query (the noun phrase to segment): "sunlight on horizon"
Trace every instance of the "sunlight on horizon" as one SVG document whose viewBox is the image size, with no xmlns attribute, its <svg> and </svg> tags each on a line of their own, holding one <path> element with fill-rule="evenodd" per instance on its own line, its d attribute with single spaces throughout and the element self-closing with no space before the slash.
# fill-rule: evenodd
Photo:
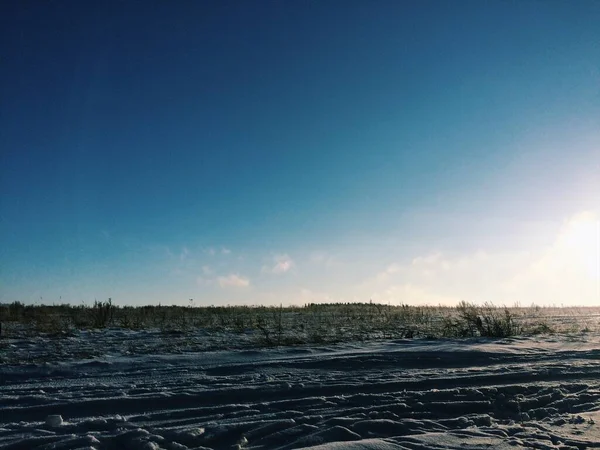
<svg viewBox="0 0 600 450">
<path fill-rule="evenodd" d="M 579 215 L 572 219 L 565 228 L 559 239 L 559 243 L 564 250 L 567 258 L 571 257 L 575 264 L 579 263 L 584 272 L 593 278 L 600 279 L 600 219 L 593 213 L 587 212 Z"/>
<path fill-rule="evenodd" d="M 529 268 L 515 278 L 516 283 L 514 292 L 520 292 L 532 297 L 532 301 L 537 298 L 537 303 L 543 303 L 542 298 L 552 303 L 570 305 L 586 305 L 591 306 L 600 303 L 600 221 L 597 213 L 586 211 L 575 215 L 565 222 L 555 241 Z"/>
</svg>

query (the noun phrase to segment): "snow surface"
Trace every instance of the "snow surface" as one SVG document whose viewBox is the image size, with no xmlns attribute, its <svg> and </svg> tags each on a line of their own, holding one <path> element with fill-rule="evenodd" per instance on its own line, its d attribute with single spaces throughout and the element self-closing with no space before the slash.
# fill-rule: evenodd
<svg viewBox="0 0 600 450">
<path fill-rule="evenodd" d="M 499 340 L 401 340 L 327 346 L 240 350 L 168 352 L 153 354 L 142 351 L 115 351 L 125 341 L 129 348 L 159 348 L 149 341 L 134 343 L 145 335 L 112 330 L 96 333 L 79 334 L 57 347 L 36 339 L 11 340 L 0 352 L 11 353 L 0 366 L 0 448 L 9 449 L 311 449 L 571 449 L 600 448 L 600 334 L 588 333 L 568 336 L 528 337 Z M 80 349 L 92 348 L 94 357 L 83 359 Z M 105 352 L 99 351 L 97 343 L 102 341 Z"/>
</svg>

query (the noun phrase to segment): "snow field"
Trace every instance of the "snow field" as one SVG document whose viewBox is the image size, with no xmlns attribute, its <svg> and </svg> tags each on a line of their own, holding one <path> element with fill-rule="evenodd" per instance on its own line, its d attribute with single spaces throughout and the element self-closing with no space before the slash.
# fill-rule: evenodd
<svg viewBox="0 0 600 450">
<path fill-rule="evenodd" d="M 84 360 L 64 356 L 51 362 L 0 366 L 0 449 L 288 449 L 309 448 L 328 449 L 510 449 L 518 448 L 565 449 L 600 448 L 600 335 L 589 333 L 579 335 L 547 337 L 528 337 L 490 341 L 482 339 L 458 340 L 400 340 L 319 347 L 298 347 L 153 355 L 100 356 Z"/>
</svg>

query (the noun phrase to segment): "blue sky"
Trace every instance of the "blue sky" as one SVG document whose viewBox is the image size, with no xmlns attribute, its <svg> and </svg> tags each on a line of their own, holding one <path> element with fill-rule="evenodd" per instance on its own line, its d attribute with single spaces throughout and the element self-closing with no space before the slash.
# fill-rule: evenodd
<svg viewBox="0 0 600 450">
<path fill-rule="evenodd" d="M 600 2 L 463 2 L 333 1 L 270 2 L 5 2 L 0 5 L 1 60 L 0 83 L 0 301 L 86 302 L 111 297 L 119 304 L 161 303 L 205 304 L 375 300 L 400 303 L 452 303 L 459 300 L 511 303 L 600 304 L 600 19 Z"/>
</svg>

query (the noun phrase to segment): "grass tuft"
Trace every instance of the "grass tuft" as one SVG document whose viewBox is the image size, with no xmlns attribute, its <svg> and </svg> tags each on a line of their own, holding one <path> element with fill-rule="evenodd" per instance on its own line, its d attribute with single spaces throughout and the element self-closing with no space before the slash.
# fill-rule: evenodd
<svg viewBox="0 0 600 450">
<path fill-rule="evenodd" d="M 26 305 L 22 303 L 0 304 L 0 337 L 9 337 L 18 334 L 54 336 L 68 336 L 79 330 L 113 327 L 135 330 L 158 329 L 166 339 L 180 336 L 182 341 L 193 331 L 200 330 L 208 336 L 222 336 L 223 346 L 236 334 L 245 342 L 253 341 L 256 346 L 277 346 L 307 344 L 321 344 L 379 339 L 400 339 L 452 337 L 456 338 L 473 337 L 504 338 L 513 336 L 562 332 L 593 332 L 599 329 L 600 311 L 589 308 L 565 309 L 536 307 L 497 307 L 489 303 L 481 305 L 464 302 L 455 307 L 396 305 L 373 303 L 307 304 L 303 306 L 168 306 L 160 305 L 135 307 L 115 305 L 109 298 L 106 302 L 96 302 L 92 305 Z"/>
</svg>

